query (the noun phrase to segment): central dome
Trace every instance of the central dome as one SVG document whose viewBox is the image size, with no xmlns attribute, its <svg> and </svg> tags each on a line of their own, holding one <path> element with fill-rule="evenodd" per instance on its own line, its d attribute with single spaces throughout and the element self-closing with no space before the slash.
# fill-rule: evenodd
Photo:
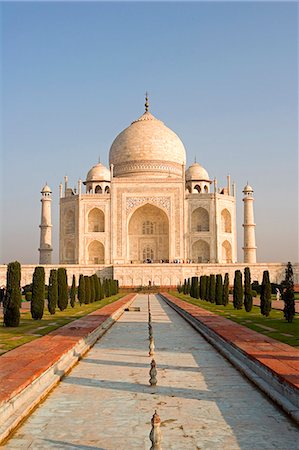
<svg viewBox="0 0 299 450">
<path fill-rule="evenodd" d="M 157 119 L 147 111 L 140 117 L 118 135 L 112 144 L 109 155 L 109 162 L 114 165 L 114 176 L 119 177 L 147 176 L 152 177 L 163 177 L 167 176 L 182 177 L 182 165 L 186 163 L 186 154 L 184 146 L 179 137 L 171 130 L 165 126 L 163 122 Z"/>
</svg>

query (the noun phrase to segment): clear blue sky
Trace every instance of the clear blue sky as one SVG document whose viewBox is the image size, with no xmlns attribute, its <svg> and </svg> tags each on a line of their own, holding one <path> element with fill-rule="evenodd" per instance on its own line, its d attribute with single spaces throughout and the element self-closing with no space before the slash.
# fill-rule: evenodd
<svg viewBox="0 0 299 450">
<path fill-rule="evenodd" d="M 248 180 L 255 190 L 255 218 L 259 261 L 298 261 L 298 148 L 297 121 L 298 117 L 297 78 L 297 3 L 276 3 L 89 3 L 1 3 L 2 33 L 2 121 L 3 133 L 1 163 L 1 236 L 0 263 L 17 259 L 24 263 L 38 263 L 40 207 L 40 191 L 46 180 L 53 190 L 53 226 L 54 262 L 58 260 L 58 186 L 66 173 L 74 186 L 99 159 L 107 165 L 110 146 L 116 135 L 143 112 L 145 90 L 149 90 L 151 112 L 179 135 L 185 144 L 189 164 L 196 158 L 208 171 L 211 178 L 217 176 L 219 186 L 224 185 L 228 172 L 237 185 L 239 260 L 242 260 L 242 189 Z"/>
</svg>

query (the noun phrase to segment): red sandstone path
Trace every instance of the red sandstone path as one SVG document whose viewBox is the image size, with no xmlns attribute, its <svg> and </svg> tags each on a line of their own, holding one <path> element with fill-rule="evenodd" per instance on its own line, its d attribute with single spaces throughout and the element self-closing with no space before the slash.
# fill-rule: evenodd
<svg viewBox="0 0 299 450">
<path fill-rule="evenodd" d="M 282 381 L 286 382 L 296 389 L 299 389 L 299 350 L 236 323 L 223 317 L 199 307 L 179 299 L 164 292 L 164 296 L 176 305 L 185 310 L 195 318 L 218 334 L 220 337 L 234 346 L 242 350 L 249 359 L 256 360 L 263 365 Z"/>
<path fill-rule="evenodd" d="M 0 405 L 5 402 L 14 397 L 47 370 L 65 354 L 73 348 L 81 339 L 86 337 L 102 324 L 106 320 L 119 309 L 135 297 L 136 294 L 129 294 L 118 300 L 81 318 L 55 330 L 44 336 L 23 345 L 4 354 L 0 358 Z"/>
</svg>

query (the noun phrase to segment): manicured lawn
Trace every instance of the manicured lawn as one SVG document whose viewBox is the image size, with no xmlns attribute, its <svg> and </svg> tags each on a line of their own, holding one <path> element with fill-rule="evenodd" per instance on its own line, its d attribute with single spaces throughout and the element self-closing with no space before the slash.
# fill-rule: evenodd
<svg viewBox="0 0 299 450">
<path fill-rule="evenodd" d="M 187 295 L 181 294 L 177 292 L 171 292 L 171 294 L 181 299 L 215 313 L 265 335 L 294 347 L 299 347 L 299 325 L 298 314 L 296 314 L 292 323 L 287 323 L 284 318 L 282 311 L 272 309 L 269 317 L 267 318 L 261 315 L 259 307 L 253 307 L 250 313 L 246 313 L 245 309 L 239 310 L 235 310 L 232 304 L 228 304 L 227 306 L 218 305 L 205 301 L 194 299 Z"/>
<path fill-rule="evenodd" d="M 1 326 L 0 331 L 0 354 L 2 354 L 17 347 L 40 337 L 64 325 L 88 314 L 91 312 L 101 308 L 104 306 L 113 302 L 124 296 L 124 294 L 119 294 L 106 298 L 101 301 L 80 305 L 77 301 L 73 309 L 69 304 L 65 311 L 56 310 L 55 315 L 51 315 L 45 306 L 43 318 L 40 320 L 32 320 L 30 311 L 21 313 L 20 327 L 5 327 Z"/>
</svg>

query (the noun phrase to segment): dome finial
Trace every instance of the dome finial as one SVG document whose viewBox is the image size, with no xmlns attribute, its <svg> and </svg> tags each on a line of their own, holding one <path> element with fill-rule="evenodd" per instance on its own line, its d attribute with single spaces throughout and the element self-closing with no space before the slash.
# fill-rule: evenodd
<svg viewBox="0 0 299 450">
<path fill-rule="evenodd" d="M 146 92 L 145 95 L 145 112 L 148 112 L 149 107 L 148 96 L 148 92 Z"/>
</svg>

